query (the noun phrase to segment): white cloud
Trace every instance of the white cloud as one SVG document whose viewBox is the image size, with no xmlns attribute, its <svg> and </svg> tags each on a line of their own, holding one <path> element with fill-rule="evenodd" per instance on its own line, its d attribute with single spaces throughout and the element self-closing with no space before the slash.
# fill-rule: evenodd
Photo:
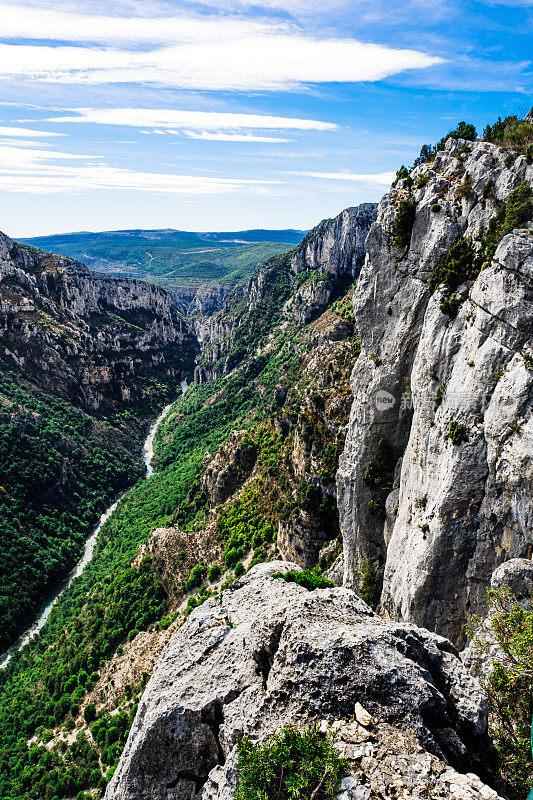
<svg viewBox="0 0 533 800">
<path fill-rule="evenodd" d="M 38 138 L 40 137 L 45 138 L 65 135 L 65 134 L 43 131 L 17 127 L 0 126 L 0 136 L 14 138 L 14 137 L 33 138 Z"/>
<path fill-rule="evenodd" d="M 42 194 L 104 190 L 117 190 L 140 191 L 186 195 L 202 195 L 248 193 L 266 193 L 281 182 L 260 179 L 222 178 L 166 173 L 143 172 L 113 167 L 106 164 L 69 164 L 65 167 L 60 161 L 83 160 L 90 157 L 54 151 L 4 145 L 0 143 L 0 189 L 6 191 Z"/>
<path fill-rule="evenodd" d="M 287 138 L 260 136 L 249 134 L 223 133 L 215 133 L 207 131 L 203 131 L 197 132 L 184 130 L 183 132 L 189 137 L 195 139 L 214 141 L 223 141 L 251 143 L 255 142 L 264 143 L 286 143 L 294 140 Z M 176 131 L 168 131 L 171 133 L 176 133 Z"/>
<path fill-rule="evenodd" d="M 47 122 L 64 123 L 89 123 L 107 125 L 116 125 L 141 128 L 145 133 L 148 128 L 160 132 L 182 131 L 197 138 L 208 138 L 207 132 L 231 131 L 256 130 L 307 130 L 331 131 L 339 127 L 334 123 L 316 120 L 265 115 L 178 110 L 174 109 L 112 108 L 107 109 L 89 108 L 68 109 L 73 115 L 48 118 Z M 195 135 L 195 131 L 202 132 Z"/>
<path fill-rule="evenodd" d="M 395 172 L 386 172 L 366 174 L 365 173 L 325 172 L 307 172 L 289 173 L 297 175 L 322 179 L 376 184 L 386 186 L 391 184 L 395 177 Z"/>
<path fill-rule="evenodd" d="M 43 169 L 42 162 L 50 159 L 73 160 L 92 159 L 96 156 L 82 155 L 77 155 L 63 152 L 30 148 L 16 144 L 10 144 L 0 143 L 0 168 L 2 171 L 15 173 L 22 169 L 30 168 L 33 169 Z"/>
<path fill-rule="evenodd" d="M 50 82 L 87 84 L 122 83 L 142 83 L 191 89 L 216 90 L 298 90 L 309 83 L 376 81 L 412 69 L 419 69 L 442 63 L 442 59 L 418 51 L 360 42 L 354 39 L 316 38 L 302 34 L 298 29 L 271 29 L 251 23 L 232 22 L 216 17 L 216 26 L 211 18 L 195 20 L 196 30 L 179 45 L 155 46 L 150 49 L 119 49 L 115 47 L 0 44 L 0 77 Z M 80 30 L 90 35 L 90 16 L 87 25 L 80 21 Z M 115 26 L 121 27 L 123 20 L 116 18 Z"/>
<path fill-rule="evenodd" d="M 262 22 L 235 17 L 218 15 L 195 17 L 179 12 L 166 16 L 138 16 L 134 15 L 114 16 L 59 11 L 49 8 L 0 4 L 0 15 L 1 23 L 0 38 L 5 39 L 19 38 L 56 41 L 132 45 L 140 43 L 168 44 L 177 43 L 216 42 L 226 38 L 237 39 L 265 33 L 272 33 L 285 27 L 277 23 Z"/>
</svg>

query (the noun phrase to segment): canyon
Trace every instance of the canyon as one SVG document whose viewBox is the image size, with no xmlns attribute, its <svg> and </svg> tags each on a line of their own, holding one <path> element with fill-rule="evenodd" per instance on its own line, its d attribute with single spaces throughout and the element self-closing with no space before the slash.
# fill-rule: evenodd
<svg viewBox="0 0 533 800">
<path fill-rule="evenodd" d="M 342 800 L 520 797 L 518 788 L 497 770 L 486 689 L 465 653 L 470 624 L 488 614 L 487 588 L 514 584 L 525 604 L 531 591 L 533 344 L 533 166 L 530 158 L 489 141 L 450 135 L 439 150 L 399 177 L 380 203 L 349 208 L 311 230 L 293 250 L 274 256 L 233 292 L 199 305 L 185 318 L 170 291 L 134 280 L 94 274 L 73 260 L 36 251 L 1 237 L 2 369 L 16 373 L 26 396 L 59 398 L 90 418 L 83 423 L 95 433 L 112 426 L 122 449 L 139 447 L 147 425 L 187 376 L 192 388 L 172 405 L 154 436 L 154 474 L 144 482 L 134 459 L 121 482 L 132 487 L 104 527 L 92 562 L 59 603 L 36 641 L 13 659 L 3 676 L 0 724 L 11 714 L 18 739 L 4 757 L 11 766 L 32 752 L 48 766 L 4 787 L 6 797 L 40 797 L 52 780 L 58 798 L 86 791 L 113 800 L 230 800 L 238 782 L 238 745 L 244 735 L 259 744 L 288 724 L 318 723 L 349 764 L 340 788 Z M 19 396 L 6 388 L 1 410 L 12 427 L 35 410 L 12 407 Z"/>
</svg>

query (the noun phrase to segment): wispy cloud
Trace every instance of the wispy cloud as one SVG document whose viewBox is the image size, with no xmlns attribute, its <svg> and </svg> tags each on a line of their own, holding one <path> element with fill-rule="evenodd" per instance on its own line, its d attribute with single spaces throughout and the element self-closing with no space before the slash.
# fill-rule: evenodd
<svg viewBox="0 0 533 800">
<path fill-rule="evenodd" d="M 260 136 L 251 134 L 221 133 L 217 133 L 206 131 L 201 131 L 183 130 L 184 134 L 193 139 L 230 142 L 259 143 L 286 143 L 294 141 L 288 138 Z M 176 131 L 168 131 L 172 133 L 176 133 Z"/>
<path fill-rule="evenodd" d="M 10 126 L 0 126 L 0 137 L 8 137 L 13 138 L 17 137 L 30 138 L 46 138 L 66 135 L 65 134 L 53 132 L 36 130 L 32 129 Z"/>
<path fill-rule="evenodd" d="M 172 109 L 126 108 L 68 108 L 68 115 L 50 117 L 47 121 L 57 123 L 87 123 L 131 127 L 145 129 L 149 128 L 160 133 L 181 131 L 195 138 L 213 139 L 213 133 L 230 130 L 235 141 L 235 131 L 258 130 L 331 131 L 339 127 L 334 123 L 318 120 L 266 115 L 196 111 Z M 272 141 L 271 138 L 262 138 L 255 141 Z"/>
<path fill-rule="evenodd" d="M 0 189 L 5 191 L 44 194 L 113 190 L 141 191 L 182 195 L 202 195 L 248 193 L 264 193 L 272 190 L 280 181 L 229 177 L 225 178 L 180 174 L 148 172 L 117 168 L 103 163 L 80 163 L 63 165 L 65 161 L 86 161 L 94 157 L 77 155 L 56 151 L 0 144 Z"/>
<path fill-rule="evenodd" d="M 130 45 L 147 44 L 216 42 L 229 37 L 233 39 L 274 32 L 285 29 L 286 25 L 233 16 L 191 16 L 181 10 L 165 16 L 107 15 L 63 11 L 44 7 L 21 6 L 0 3 L 0 17 L 2 21 L 0 39 L 26 39 L 71 42 Z"/>
<path fill-rule="evenodd" d="M 320 172 L 302 171 L 304 172 L 289 173 L 292 174 L 307 177 L 330 180 L 374 184 L 385 186 L 389 186 L 395 178 L 395 172 L 365 173 L 329 172 Z"/>
</svg>

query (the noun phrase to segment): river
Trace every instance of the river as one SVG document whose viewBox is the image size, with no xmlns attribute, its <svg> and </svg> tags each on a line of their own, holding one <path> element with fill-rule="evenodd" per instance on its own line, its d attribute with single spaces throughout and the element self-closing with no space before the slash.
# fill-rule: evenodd
<svg viewBox="0 0 533 800">
<path fill-rule="evenodd" d="M 80 576 L 92 558 L 98 535 L 103 525 L 113 513 L 121 499 L 129 490 L 127 489 L 110 505 L 102 515 L 99 522 L 91 532 L 85 542 L 83 554 L 72 570 L 54 590 L 42 611 L 30 628 L 20 636 L 10 649 L 0 656 L 0 669 L 4 668 L 15 653 L 23 647 L 39 632 L 46 622 L 57 599 L 76 577 Z M 142 457 L 146 467 L 146 479 L 153 474 L 152 462 L 154 453 L 153 449 L 155 436 L 158 427 L 168 414 L 173 404 L 169 403 L 163 410 L 151 426 L 143 446 Z M 182 396 L 186 393 L 188 387 L 185 379 L 181 384 Z"/>
</svg>

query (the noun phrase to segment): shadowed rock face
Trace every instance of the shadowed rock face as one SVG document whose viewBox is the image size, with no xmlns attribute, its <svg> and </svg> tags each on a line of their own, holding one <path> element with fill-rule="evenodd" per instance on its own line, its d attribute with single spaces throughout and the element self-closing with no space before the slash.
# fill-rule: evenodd
<svg viewBox="0 0 533 800">
<path fill-rule="evenodd" d="M 410 625 L 387 622 L 375 615 L 351 590 L 340 588 L 313 591 L 271 577 L 276 572 L 296 567 L 286 561 L 258 565 L 219 598 L 213 598 L 194 611 L 163 652 L 142 699 L 122 758 L 106 793 L 106 800 L 231 799 L 236 781 L 236 742 L 246 732 L 257 741 L 286 724 L 306 725 L 310 720 L 323 720 L 343 729 L 339 746 L 350 762 L 354 786 L 362 787 L 364 798 L 398 796 L 393 794 L 365 794 L 369 786 L 406 786 L 404 798 L 418 798 L 422 773 L 426 787 L 439 787 L 434 797 L 497 798 L 496 794 L 473 775 L 461 775 L 456 772 L 482 771 L 488 745 L 486 734 L 487 710 L 485 696 L 476 681 L 464 669 L 452 645 L 443 638 Z M 360 703 L 376 720 L 367 729 L 354 720 L 355 703 Z M 457 787 L 466 787 L 464 795 L 454 793 Z"/>
<path fill-rule="evenodd" d="M 71 259 L 18 245 L 0 233 L 0 359 L 10 365 L 15 364 L 22 368 L 26 379 L 38 381 L 40 388 L 65 397 L 87 409 L 108 412 L 125 403 L 150 403 L 151 382 L 169 378 L 174 383 L 186 372 L 192 370 L 197 344 L 175 307 L 169 294 L 158 287 L 135 280 L 111 277 L 90 272 L 84 265 Z"/>
<path fill-rule="evenodd" d="M 408 193 L 402 182 L 383 198 L 367 240 L 367 257 L 354 294 L 354 311 L 363 349 L 352 374 L 353 404 L 346 443 L 337 478 L 340 521 L 344 540 L 345 584 L 351 586 L 362 557 L 369 557 L 383 583 L 382 608 L 394 619 L 408 620 L 450 637 L 456 644 L 462 644 L 468 614 L 483 612 L 485 591 L 493 569 L 508 558 L 531 556 L 533 521 L 532 423 L 533 375 L 526 357 L 533 352 L 533 232 L 518 230 L 502 239 L 495 256 L 471 286 L 458 287 L 469 294 L 454 319 L 442 312 L 443 291 L 437 290 L 430 298 L 429 281 L 438 262 L 462 235 L 479 241 L 492 218 L 515 187 L 523 181 L 533 183 L 533 167 L 520 155 L 509 168 L 504 165 L 505 152 L 486 142 L 469 143 L 472 151 L 464 153 L 462 141 L 449 140 L 444 151 L 413 172 L 416 213 L 409 247 L 401 251 L 393 245 L 390 230 L 400 202 Z M 397 481 L 390 480 L 391 491 L 381 516 L 372 513 L 372 492 L 362 479 L 383 438 L 397 463 Z M 451 423 L 466 426 L 467 436 L 455 445 L 449 437 Z M 466 197 L 455 194 L 467 171 L 472 179 L 472 192 Z M 483 197 L 483 189 L 491 179 L 494 185 L 489 197 Z"/>
</svg>

